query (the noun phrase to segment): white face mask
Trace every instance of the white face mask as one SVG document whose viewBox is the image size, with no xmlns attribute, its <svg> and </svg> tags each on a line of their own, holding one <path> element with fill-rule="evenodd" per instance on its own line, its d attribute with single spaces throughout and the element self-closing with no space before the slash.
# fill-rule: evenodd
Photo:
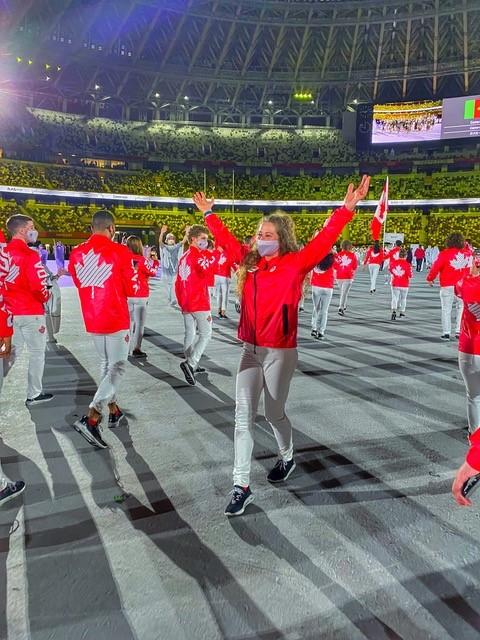
<svg viewBox="0 0 480 640">
<path fill-rule="evenodd" d="M 279 249 L 279 240 L 257 240 L 256 243 L 257 250 L 260 256 L 270 256 L 275 254 Z"/>
<path fill-rule="evenodd" d="M 34 229 L 31 229 L 27 231 L 26 235 L 26 239 L 27 243 L 32 244 L 33 244 L 37 241 L 38 237 L 38 231 Z"/>
<path fill-rule="evenodd" d="M 201 250 L 206 250 L 208 246 L 208 240 L 198 240 L 197 243 L 197 248 Z"/>
</svg>

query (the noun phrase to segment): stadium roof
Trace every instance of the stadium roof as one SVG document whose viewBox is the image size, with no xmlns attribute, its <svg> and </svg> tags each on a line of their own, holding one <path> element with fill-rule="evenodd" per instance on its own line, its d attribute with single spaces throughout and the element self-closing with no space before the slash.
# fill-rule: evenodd
<svg viewBox="0 0 480 640">
<path fill-rule="evenodd" d="M 57 109 L 62 99 L 118 103 L 126 107 L 161 108 L 168 104 L 191 109 L 207 105 L 215 110 L 234 111 L 272 109 L 334 112 L 356 101 L 385 101 L 440 97 L 480 92 L 480 1 L 469 0 L 169 0 L 12 0 L 2 22 L 8 34 L 2 57 L 16 73 L 10 77 L 9 90 L 35 94 L 34 105 Z"/>
</svg>

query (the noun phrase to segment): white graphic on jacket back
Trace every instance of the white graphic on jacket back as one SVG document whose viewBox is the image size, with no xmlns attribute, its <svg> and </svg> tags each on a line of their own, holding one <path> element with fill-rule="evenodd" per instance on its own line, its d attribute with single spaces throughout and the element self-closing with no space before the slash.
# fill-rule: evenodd
<svg viewBox="0 0 480 640">
<path fill-rule="evenodd" d="M 222 253 L 219 258 L 218 261 L 218 265 L 222 265 L 226 263 L 227 259 L 224 253 Z"/>
<path fill-rule="evenodd" d="M 337 260 L 341 268 L 346 268 L 352 263 L 352 259 L 346 255 L 341 255 Z"/>
<path fill-rule="evenodd" d="M 94 287 L 104 288 L 104 284 L 110 277 L 112 273 L 113 265 L 107 263 L 99 264 L 100 259 L 100 255 L 95 253 L 93 249 L 91 249 L 87 254 L 82 254 L 82 258 L 83 264 L 76 263 L 75 266 L 76 275 L 80 283 L 80 288 L 86 288 L 91 287 L 92 291 L 91 290 L 92 299 L 94 296 Z"/>
<path fill-rule="evenodd" d="M 462 270 L 467 268 L 471 266 L 472 258 L 460 252 L 455 255 L 455 257 L 450 261 L 450 265 L 456 270 Z"/>
<path fill-rule="evenodd" d="M 392 274 L 397 277 L 401 277 L 405 275 L 405 271 L 399 264 L 392 269 Z"/>
<path fill-rule="evenodd" d="M 184 282 L 188 279 L 191 273 L 191 269 L 186 260 L 184 260 L 179 264 L 178 273 L 180 279 Z"/>
<path fill-rule="evenodd" d="M 480 304 L 478 303 L 471 303 L 467 305 L 470 312 L 474 316 L 477 321 L 480 321 Z"/>
<path fill-rule="evenodd" d="M 4 282 L 11 284 L 15 283 L 15 282 L 18 277 L 20 273 L 20 267 L 12 262 L 9 265 L 8 272 L 6 276 L 5 277 Z"/>
</svg>

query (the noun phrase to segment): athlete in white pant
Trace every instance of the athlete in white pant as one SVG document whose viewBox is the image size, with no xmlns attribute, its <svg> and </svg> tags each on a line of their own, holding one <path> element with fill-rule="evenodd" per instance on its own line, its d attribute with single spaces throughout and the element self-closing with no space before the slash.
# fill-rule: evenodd
<svg viewBox="0 0 480 640">
<path fill-rule="evenodd" d="M 54 395 L 44 393 L 42 383 L 45 361 L 45 353 L 47 334 L 44 305 L 50 299 L 47 287 L 47 275 L 37 251 L 28 247 L 28 243 L 35 243 L 39 233 L 34 228 L 33 220 L 27 216 L 17 214 L 8 219 L 7 226 L 12 239 L 5 249 L 5 254 L 8 261 L 8 273 L 3 280 L 5 303 L 14 317 L 14 338 L 10 366 L 14 362 L 25 344 L 29 353 L 27 392 L 26 404 L 31 405 L 51 400 Z"/>
<path fill-rule="evenodd" d="M 452 491 L 457 503 L 463 506 L 471 506 L 471 500 L 462 494 L 462 488 L 469 479 L 480 472 L 480 251 L 475 252 L 471 273 L 463 278 L 456 286 L 456 293 L 464 303 L 464 312 L 462 318 L 459 339 L 459 367 L 465 384 L 467 400 L 467 409 L 470 449 L 467 454 L 465 461 L 458 470 L 452 487 Z"/>
<path fill-rule="evenodd" d="M 100 432 L 103 413 L 108 408 L 108 424 L 110 428 L 116 427 L 124 416 L 117 403 L 117 391 L 120 380 L 125 370 L 128 357 L 130 338 L 129 333 L 130 321 L 127 298 L 134 297 L 138 289 L 138 272 L 134 269 L 132 254 L 126 246 L 112 242 L 115 235 L 115 219 L 109 211 L 102 210 L 95 213 L 92 219 L 92 234 L 88 241 L 77 246 L 70 255 L 69 270 L 78 289 L 83 317 L 87 332 L 91 334 L 100 361 L 101 379 L 97 391 L 89 406 L 88 414 L 75 422 L 74 427 L 89 443 L 98 448 L 107 448 L 107 444 L 103 439 Z"/>
<path fill-rule="evenodd" d="M 344 227 L 354 215 L 355 206 L 368 192 L 369 179 L 365 175 L 358 190 L 349 185 L 344 206 L 334 212 L 320 232 L 302 250 L 298 251 L 292 219 L 284 213 L 275 213 L 263 219 L 258 228 L 254 248 L 242 259 L 240 243 L 212 212 L 213 200 L 207 199 L 203 193 L 195 193 L 194 202 L 205 215 L 206 223 L 218 243 L 241 264 L 237 277 L 242 308 L 238 337 L 245 343 L 239 365 L 236 388 L 234 486 L 231 498 L 224 511 L 227 516 L 241 515 L 253 498 L 249 480 L 255 420 L 259 399 L 263 391 L 265 402 L 265 415 L 271 426 L 277 442 L 279 456 L 277 462 L 267 475 L 269 482 L 274 483 L 286 481 L 295 468 L 291 424 L 285 413 L 285 404 L 297 360 L 296 344 L 298 321 L 298 307 L 305 277 L 328 253 Z"/>
<path fill-rule="evenodd" d="M 313 310 L 312 315 L 312 329 L 311 333 L 312 337 L 321 340 L 324 338 L 328 317 L 328 312 L 333 293 L 334 279 L 334 263 L 335 259 L 333 253 L 329 253 L 323 260 L 318 263 L 312 271 L 310 278 L 312 293 Z"/>
<path fill-rule="evenodd" d="M 335 259 L 335 267 L 336 278 L 340 293 L 339 306 L 338 314 L 344 316 L 347 306 L 348 295 L 352 286 L 358 264 L 358 259 L 356 255 L 352 250 L 352 244 L 349 240 L 344 240 L 341 245 L 341 251 L 336 254 Z"/>
<path fill-rule="evenodd" d="M 221 275 L 215 274 L 215 283 L 216 297 L 219 316 L 221 318 L 227 317 L 226 312 L 228 304 L 228 299 L 230 288 L 231 278 Z"/>
<path fill-rule="evenodd" d="M 389 271 L 391 275 L 391 319 L 396 321 L 397 315 L 397 311 L 400 310 L 400 317 L 405 317 L 407 299 L 410 281 L 412 274 L 412 265 L 406 260 L 407 252 L 403 248 L 399 250 L 399 255 L 398 259 L 391 258 L 389 261 Z"/>
<path fill-rule="evenodd" d="M 385 259 L 385 254 L 380 245 L 379 241 L 375 241 L 373 245 L 367 251 L 362 265 L 368 265 L 368 267 L 370 278 L 370 293 L 373 294 L 376 290 L 376 283 L 380 268 Z"/>
</svg>

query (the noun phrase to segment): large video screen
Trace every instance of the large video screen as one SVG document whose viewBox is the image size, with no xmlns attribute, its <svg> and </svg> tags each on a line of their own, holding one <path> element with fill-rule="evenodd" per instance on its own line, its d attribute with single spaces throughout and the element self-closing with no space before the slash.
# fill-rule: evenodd
<svg viewBox="0 0 480 640">
<path fill-rule="evenodd" d="M 371 140 L 372 144 L 391 144 L 423 142 L 450 139 L 467 138 L 480 136 L 480 96 L 469 96 L 465 97 L 451 98 L 441 101 L 430 101 L 403 103 L 393 103 L 373 106 L 372 136 Z"/>
</svg>

